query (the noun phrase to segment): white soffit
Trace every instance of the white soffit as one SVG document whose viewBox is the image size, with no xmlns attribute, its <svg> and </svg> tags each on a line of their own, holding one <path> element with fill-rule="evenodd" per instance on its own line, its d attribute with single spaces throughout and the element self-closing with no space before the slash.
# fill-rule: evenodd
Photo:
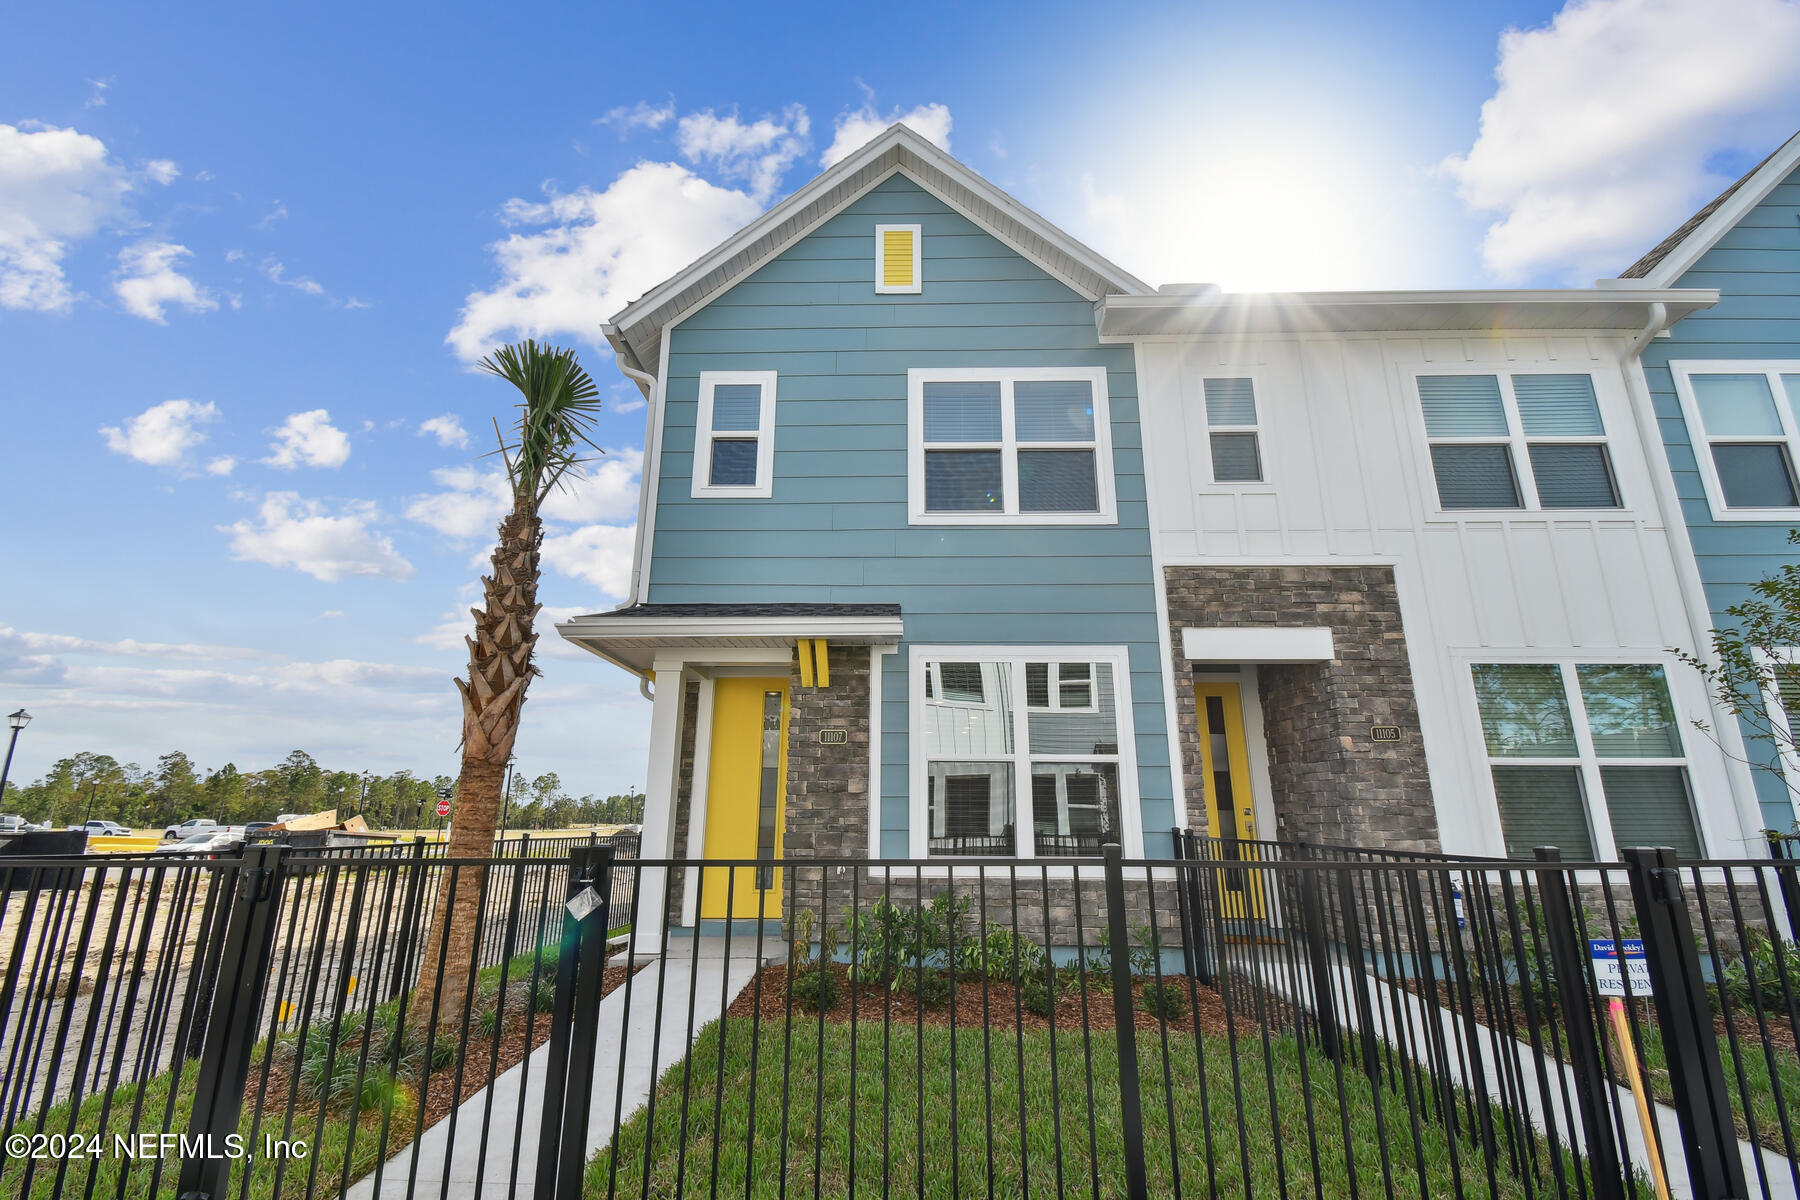
<svg viewBox="0 0 1800 1200">
<path fill-rule="evenodd" d="M 1267 664 L 1327 662 L 1335 658 L 1332 630 L 1327 627 L 1258 628 L 1203 628 L 1189 627 L 1182 630 L 1183 657 L 1191 661 L 1250 664 Z"/>
</svg>

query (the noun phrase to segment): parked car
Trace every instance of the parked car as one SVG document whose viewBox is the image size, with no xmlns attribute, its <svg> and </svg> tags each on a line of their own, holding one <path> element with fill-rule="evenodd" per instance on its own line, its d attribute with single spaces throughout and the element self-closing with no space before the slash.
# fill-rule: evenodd
<svg viewBox="0 0 1800 1200">
<path fill-rule="evenodd" d="M 181 841 L 198 834 L 209 832 L 217 833 L 221 828 L 215 820 L 208 818 L 196 818 L 168 827 L 163 834 L 163 841 Z"/>
<path fill-rule="evenodd" d="M 66 827 L 71 831 L 84 831 L 90 836 L 129 836 L 132 831 L 118 823 L 110 820 L 94 819 L 81 824 L 73 824 Z"/>
<path fill-rule="evenodd" d="M 32 827 L 22 816 L 15 814 L 0 814 L 0 833 L 16 833 L 29 831 Z"/>
<path fill-rule="evenodd" d="M 246 838 L 262 831 L 273 828 L 276 822 L 259 821 L 246 823 L 243 827 L 243 832 Z"/>
<path fill-rule="evenodd" d="M 180 840 L 157 847 L 152 853 L 174 855 L 192 855 L 229 852 L 239 846 L 242 840 L 241 835 L 228 829 L 216 828 L 209 830 L 204 830 L 190 835 Z"/>
</svg>

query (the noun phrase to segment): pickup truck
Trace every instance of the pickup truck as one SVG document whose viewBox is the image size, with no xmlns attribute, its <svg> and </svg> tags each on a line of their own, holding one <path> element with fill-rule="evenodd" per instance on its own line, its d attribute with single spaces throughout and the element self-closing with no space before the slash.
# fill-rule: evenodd
<svg viewBox="0 0 1800 1200">
<path fill-rule="evenodd" d="M 223 828 L 215 820 L 206 818 L 189 819 L 177 825 L 169 826 L 162 835 L 162 840 L 166 842 L 187 840 L 197 834 L 209 832 L 225 832 Z"/>
</svg>

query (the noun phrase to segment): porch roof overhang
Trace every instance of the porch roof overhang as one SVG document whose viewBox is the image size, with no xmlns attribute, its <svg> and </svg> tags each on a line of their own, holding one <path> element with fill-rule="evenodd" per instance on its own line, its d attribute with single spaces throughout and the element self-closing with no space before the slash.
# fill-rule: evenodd
<svg viewBox="0 0 1800 1200">
<path fill-rule="evenodd" d="M 789 603 L 785 604 L 640 604 L 617 610 L 578 616 L 555 626 L 566 640 L 640 676 L 649 672 L 657 659 L 677 658 L 696 663 L 742 661 L 761 653 L 791 651 L 800 639 L 820 638 L 838 646 L 898 643 L 905 629 L 898 604 Z"/>
<path fill-rule="evenodd" d="M 1647 324 L 1655 304 L 1665 305 L 1667 325 L 1719 301 L 1717 289 L 1653 288 L 1630 281 L 1609 281 L 1604 287 L 1555 289 L 1276 293 L 1229 293 L 1207 288 L 1177 288 L 1150 295 L 1105 295 L 1095 304 L 1099 333 L 1108 337 L 1205 336 L 1401 331 L 1461 331 L 1506 332 L 1588 330 L 1632 335 Z"/>
</svg>

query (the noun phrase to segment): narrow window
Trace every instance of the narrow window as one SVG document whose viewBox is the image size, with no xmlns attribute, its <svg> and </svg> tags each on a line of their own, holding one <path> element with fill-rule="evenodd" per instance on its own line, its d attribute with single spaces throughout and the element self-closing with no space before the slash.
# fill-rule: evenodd
<svg viewBox="0 0 1800 1200">
<path fill-rule="evenodd" d="M 1584 374 L 1517 374 L 1511 377 L 1540 508 L 1618 508 L 1619 500 L 1592 378 Z"/>
<path fill-rule="evenodd" d="M 1456 376 L 1420 376 L 1419 386 L 1440 504 L 1445 509 L 1482 508 L 1518 508 L 1522 506 L 1510 445 L 1510 434 L 1496 376 Z"/>
<path fill-rule="evenodd" d="M 1800 402 L 1800 375 L 1766 373 L 1693 374 L 1689 380 L 1718 488 L 1725 509 L 1795 508 L 1800 505 L 1795 481 L 1791 407 Z M 1785 416 L 1775 398 L 1775 387 L 1781 386 L 1791 411 Z"/>
<path fill-rule="evenodd" d="M 1264 479 L 1257 430 L 1257 416 L 1253 382 L 1250 378 L 1206 378 L 1203 383 L 1213 480 L 1219 483 L 1260 482 Z"/>
<path fill-rule="evenodd" d="M 771 495 L 776 374 L 772 372 L 702 372 L 696 418 L 694 466 L 691 494 L 696 497 L 767 497 Z"/>
<path fill-rule="evenodd" d="M 881 294 L 917 294 L 921 292 L 922 240 L 921 226 L 916 224 L 900 225 L 876 225 L 875 230 L 875 251 L 876 293 Z"/>
</svg>

